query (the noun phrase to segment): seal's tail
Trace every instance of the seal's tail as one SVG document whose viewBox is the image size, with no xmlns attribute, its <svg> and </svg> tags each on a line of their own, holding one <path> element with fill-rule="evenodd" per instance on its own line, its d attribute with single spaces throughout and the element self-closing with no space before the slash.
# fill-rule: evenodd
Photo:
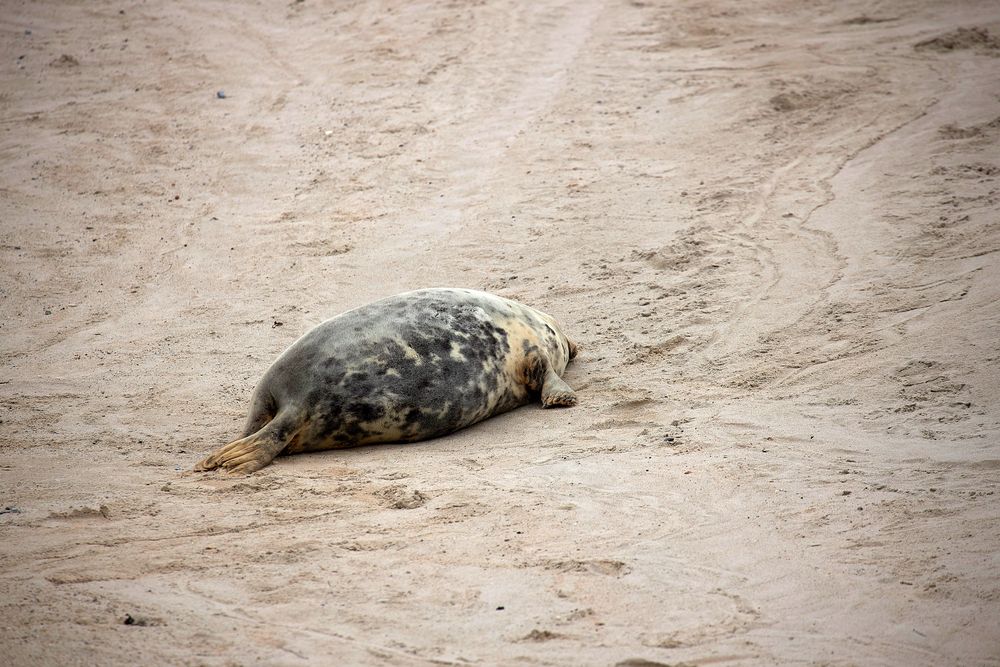
<svg viewBox="0 0 1000 667">
<path fill-rule="evenodd" d="M 223 468 L 234 474 L 249 474 L 266 466 L 286 447 L 297 434 L 296 422 L 301 423 L 290 411 L 280 411 L 275 417 L 256 432 L 226 445 L 217 450 L 194 466 L 194 470 L 201 471 Z"/>
</svg>

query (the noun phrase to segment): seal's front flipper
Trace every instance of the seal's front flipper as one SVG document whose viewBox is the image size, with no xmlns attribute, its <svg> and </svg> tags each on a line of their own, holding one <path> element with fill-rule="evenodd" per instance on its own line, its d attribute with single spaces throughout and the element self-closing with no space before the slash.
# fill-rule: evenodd
<svg viewBox="0 0 1000 667">
<path fill-rule="evenodd" d="M 518 373 L 518 379 L 532 392 L 540 392 L 542 407 L 571 406 L 577 404 L 577 398 L 575 393 L 559 376 L 549 364 L 548 359 L 541 354 L 536 349 L 528 352 L 521 363 Z"/>
<path fill-rule="evenodd" d="M 574 391 L 550 368 L 547 372 L 541 391 L 541 399 L 543 407 L 568 406 L 576 405 L 577 401 L 577 397 Z"/>
<path fill-rule="evenodd" d="M 228 444 L 219 449 L 195 465 L 194 471 L 205 471 L 223 467 L 233 474 L 250 474 L 268 465 L 281 451 L 285 449 L 296 434 L 294 429 L 290 429 L 286 415 L 279 415 L 257 432 Z"/>
</svg>

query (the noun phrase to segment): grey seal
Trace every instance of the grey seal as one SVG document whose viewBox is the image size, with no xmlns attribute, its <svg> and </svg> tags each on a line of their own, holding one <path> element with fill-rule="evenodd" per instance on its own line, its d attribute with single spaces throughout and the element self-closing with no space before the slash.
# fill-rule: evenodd
<svg viewBox="0 0 1000 667">
<path fill-rule="evenodd" d="M 552 316 L 513 300 L 471 289 L 433 288 L 402 293 L 351 310 L 317 325 L 291 345 L 268 369 L 254 391 L 243 437 L 218 449 L 195 466 L 195 471 L 223 468 L 237 474 L 255 472 L 280 455 L 379 443 L 420 441 L 450 433 L 539 398 L 544 407 L 576 405 L 576 393 L 560 378 L 577 349 Z"/>
</svg>

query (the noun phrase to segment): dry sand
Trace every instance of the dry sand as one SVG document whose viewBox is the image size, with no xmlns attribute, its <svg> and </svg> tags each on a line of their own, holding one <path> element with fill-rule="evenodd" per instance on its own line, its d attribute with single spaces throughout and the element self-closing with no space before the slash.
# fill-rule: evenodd
<svg viewBox="0 0 1000 667">
<path fill-rule="evenodd" d="M 126 2 L 2 2 L 0 174 L 0 493 L 0 661 L 5 665 L 455 664 L 598 665 L 1000 665 L 1000 7 L 996 2 L 670 2 L 603 0 L 535 2 Z M 238 434 L 255 381 L 286 344 L 330 315 L 399 290 L 444 285 L 482 288 L 538 306 L 559 317 L 584 350 L 566 375 L 582 402 L 568 411 L 526 407 L 438 441 L 283 458 L 249 479 L 188 472 L 197 459 Z"/>
</svg>

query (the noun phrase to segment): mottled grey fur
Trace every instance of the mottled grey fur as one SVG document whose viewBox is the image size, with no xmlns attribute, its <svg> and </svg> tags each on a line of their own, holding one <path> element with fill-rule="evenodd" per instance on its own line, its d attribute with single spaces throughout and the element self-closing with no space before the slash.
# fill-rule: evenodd
<svg viewBox="0 0 1000 667">
<path fill-rule="evenodd" d="M 255 390 L 243 438 L 225 446 L 198 464 L 197 469 L 227 468 L 237 472 L 251 472 L 267 464 L 276 454 L 312 451 L 383 442 L 409 442 L 444 435 L 523 404 L 540 395 L 544 406 L 573 405 L 577 398 L 559 377 L 576 351 L 552 317 L 517 302 L 475 290 L 440 288 L 403 293 L 354 309 L 318 325 L 293 344 L 269 368 Z"/>
</svg>

